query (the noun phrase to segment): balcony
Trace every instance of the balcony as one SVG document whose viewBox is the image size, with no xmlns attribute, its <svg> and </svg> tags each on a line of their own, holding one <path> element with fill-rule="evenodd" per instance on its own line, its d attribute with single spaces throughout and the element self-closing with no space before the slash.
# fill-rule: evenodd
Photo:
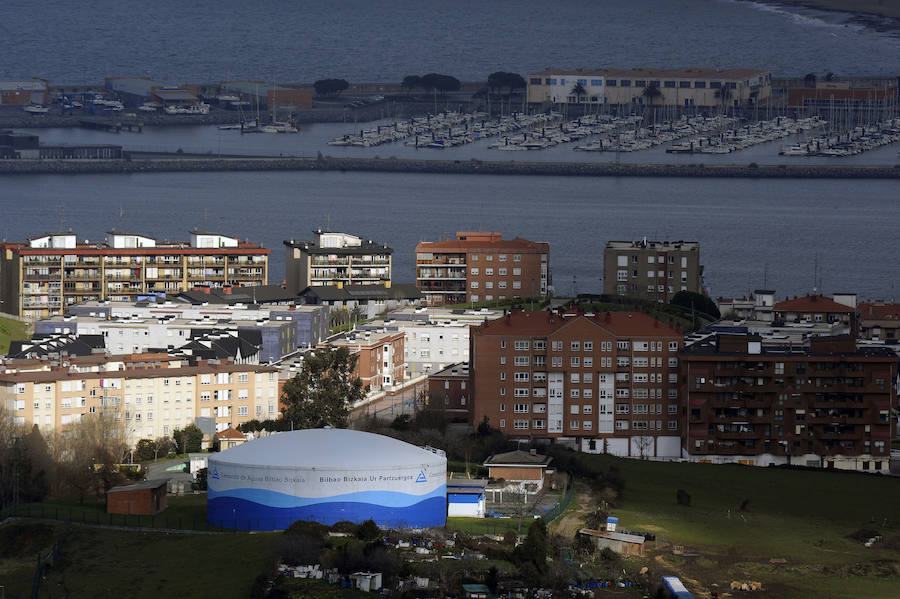
<svg viewBox="0 0 900 599">
<path fill-rule="evenodd" d="M 311 265 L 315 267 L 316 266 L 328 267 L 335 266 L 348 266 L 350 262 L 349 257 L 341 257 L 343 258 L 329 259 L 316 258 L 311 261 Z"/>
<path fill-rule="evenodd" d="M 26 272 L 22 278 L 26 281 L 30 281 L 34 280 L 43 281 L 60 280 L 62 279 L 62 275 L 61 271 L 59 272 L 44 274 L 30 274 Z"/>
</svg>

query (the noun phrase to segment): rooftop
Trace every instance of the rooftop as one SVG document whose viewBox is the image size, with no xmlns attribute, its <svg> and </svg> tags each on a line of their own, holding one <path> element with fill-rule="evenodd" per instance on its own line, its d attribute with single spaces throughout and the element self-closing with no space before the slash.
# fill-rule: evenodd
<svg viewBox="0 0 900 599">
<path fill-rule="evenodd" d="M 518 450 L 513 451 L 497 454 L 490 456 L 484 463 L 485 466 L 541 466 L 546 467 L 554 458 L 541 454 Z"/>
<path fill-rule="evenodd" d="M 695 241 L 664 241 L 648 240 L 645 238 L 641 240 L 631 241 L 617 241 L 611 240 L 606 243 L 606 248 L 615 250 L 632 249 L 654 249 L 662 251 L 681 250 L 689 251 L 698 250 L 700 246 L 699 242 Z"/>
<path fill-rule="evenodd" d="M 106 493 L 114 493 L 150 489 L 156 489 L 167 485 L 167 479 L 158 479 L 154 480 L 143 481 L 131 484 L 118 486 L 110 488 Z"/>
<path fill-rule="evenodd" d="M 540 311 L 513 310 L 506 317 L 486 322 L 475 329 L 479 335 L 525 335 L 544 336 L 549 335 L 575 322 L 586 322 L 603 329 L 618 337 L 682 337 L 681 327 L 661 322 L 643 312 L 567 313 Z"/>
<path fill-rule="evenodd" d="M 545 75 L 550 76 L 569 75 L 574 76 L 625 77 L 644 78 L 657 77 L 662 78 L 666 77 L 700 79 L 741 79 L 769 75 L 770 71 L 758 69 L 741 68 L 720 70 L 694 67 L 685 67 L 673 69 L 660 69 L 644 67 L 629 69 L 603 68 L 595 69 L 562 69 L 548 68 L 542 71 L 528 74 L 531 76 Z"/>
<path fill-rule="evenodd" d="M 859 314 L 862 319 L 877 320 L 889 320 L 900 321 L 900 303 L 874 302 L 861 302 L 858 308 Z"/>
<path fill-rule="evenodd" d="M 389 287 L 382 285 L 347 285 L 340 287 L 332 285 L 310 286 L 300 293 L 301 297 L 315 297 L 322 301 L 340 301 L 378 299 L 413 300 L 421 299 L 422 294 L 414 284 L 401 284 L 393 284 Z"/>
<path fill-rule="evenodd" d="M 776 312 L 801 312 L 824 313 L 855 313 L 855 309 L 849 306 L 839 303 L 828 297 L 821 295 L 809 295 L 802 297 L 797 297 L 774 303 L 773 310 Z"/>
</svg>

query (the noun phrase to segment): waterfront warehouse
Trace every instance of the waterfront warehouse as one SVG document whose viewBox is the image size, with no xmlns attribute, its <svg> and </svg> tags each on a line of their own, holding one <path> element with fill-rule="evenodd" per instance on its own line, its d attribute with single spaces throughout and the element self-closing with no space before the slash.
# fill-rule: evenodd
<svg viewBox="0 0 900 599">
<path fill-rule="evenodd" d="M 281 433 L 255 440 L 209 457 L 207 517 L 210 524 L 221 527 L 254 530 L 280 530 L 299 520 L 314 521 L 329 525 L 339 521 L 361 522 L 371 518 L 380 526 L 395 528 L 443 526 L 446 520 L 446 459 L 442 452 L 434 452 L 382 435 L 343 429 L 311 429 Z"/>
</svg>

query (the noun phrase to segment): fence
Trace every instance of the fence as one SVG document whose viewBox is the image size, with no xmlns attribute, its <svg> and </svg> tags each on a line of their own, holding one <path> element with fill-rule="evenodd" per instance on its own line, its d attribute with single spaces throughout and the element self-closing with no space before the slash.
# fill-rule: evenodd
<svg viewBox="0 0 900 599">
<path fill-rule="evenodd" d="M 570 472 L 568 475 L 567 488 L 560 501 L 557 505 L 541 515 L 541 518 L 548 524 L 554 520 L 566 510 L 570 503 L 574 494 L 575 485 L 574 484 L 574 477 Z"/>
</svg>

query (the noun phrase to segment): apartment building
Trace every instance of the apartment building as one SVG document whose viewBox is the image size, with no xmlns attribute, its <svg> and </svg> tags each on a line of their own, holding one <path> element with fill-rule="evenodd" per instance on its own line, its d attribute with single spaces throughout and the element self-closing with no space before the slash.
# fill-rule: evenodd
<svg viewBox="0 0 900 599">
<path fill-rule="evenodd" d="M 718 463 L 738 463 L 761 466 L 784 464 L 888 473 L 891 441 L 896 436 L 896 423 L 892 415 L 896 409 L 898 357 L 887 347 L 859 347 L 851 336 L 814 337 L 797 344 L 766 344 L 759 336 L 750 334 L 713 334 L 689 344 L 681 354 L 682 395 L 687 409 L 684 448 L 686 457 L 694 461 Z"/>
<path fill-rule="evenodd" d="M 430 375 L 428 379 L 429 388 L 427 404 L 427 410 L 440 413 L 452 421 L 472 423 L 472 406 L 470 390 L 470 374 L 467 362 L 458 362 Z"/>
<path fill-rule="evenodd" d="M 320 345 L 335 348 L 345 347 L 352 353 L 358 356 L 355 374 L 360 378 L 364 386 L 370 386 L 370 393 L 382 391 L 390 391 L 395 387 L 401 385 L 405 378 L 404 345 L 404 332 L 381 330 L 373 331 L 353 331 L 333 337 Z"/>
<path fill-rule="evenodd" d="M 670 69 L 548 69 L 527 76 L 527 97 L 529 103 L 574 103 L 626 105 L 642 105 L 696 107 L 737 107 L 755 104 L 771 96 L 771 72 L 754 69 L 735 69 L 721 70 L 694 68 Z M 579 84 L 583 90 L 581 96 L 575 93 Z M 646 91 L 653 87 L 658 93 Z"/>
<path fill-rule="evenodd" d="M 876 302 L 860 302 L 858 309 L 859 325 L 860 331 L 858 335 L 862 338 L 896 342 L 900 337 L 900 303 L 878 301 Z"/>
<path fill-rule="evenodd" d="M 501 232 L 457 232 L 457 238 L 434 242 L 421 242 L 416 247 L 416 284 L 431 305 L 500 300 L 511 298 L 543 296 L 549 292 L 551 283 L 549 264 L 549 244 L 518 238 L 503 240 Z"/>
<path fill-rule="evenodd" d="M 470 372 L 474 427 L 486 419 L 491 426 L 514 438 L 548 439 L 583 451 L 637 457 L 680 457 L 681 416 L 678 389 L 678 354 L 684 342 L 680 330 L 640 312 L 617 312 L 597 314 L 514 311 L 499 320 L 489 321 L 471 330 Z"/>
<path fill-rule="evenodd" d="M 639 241 L 608 241 L 604 249 L 604 294 L 633 297 L 668 303 L 675 294 L 684 290 L 703 294 L 703 267 L 700 263 L 700 246 L 698 242 L 684 241 L 649 241 L 645 238 Z"/>
<path fill-rule="evenodd" d="M 391 260 L 393 249 L 384 244 L 378 243 L 345 233 L 316 230 L 312 241 L 288 240 L 283 242 L 286 249 L 286 290 L 298 294 L 309 286 L 382 285 L 389 284 L 391 280 Z"/>
<path fill-rule="evenodd" d="M 148 236 L 112 231 L 103 242 L 79 241 L 74 232 L 50 233 L 21 242 L 0 242 L 0 310 L 34 319 L 62 313 L 68 306 L 88 300 L 109 300 L 132 301 L 152 293 L 174 293 L 200 286 L 222 287 L 228 285 L 257 286 L 267 283 L 268 249 L 222 234 L 191 231 L 190 242 L 161 241 Z"/>
<path fill-rule="evenodd" d="M 273 367 L 217 361 L 187 361 L 164 354 L 136 354 L 116 355 L 94 354 L 86 356 L 38 360 L 15 360 L 0 366 L 0 402 L 11 411 L 18 425 L 30 426 L 36 424 L 43 430 L 65 430 L 66 426 L 97 414 L 109 414 L 129 445 L 140 439 L 167 436 L 200 418 L 212 419 L 218 432 L 255 418 L 259 420 L 278 417 L 277 369 Z"/>
</svg>

